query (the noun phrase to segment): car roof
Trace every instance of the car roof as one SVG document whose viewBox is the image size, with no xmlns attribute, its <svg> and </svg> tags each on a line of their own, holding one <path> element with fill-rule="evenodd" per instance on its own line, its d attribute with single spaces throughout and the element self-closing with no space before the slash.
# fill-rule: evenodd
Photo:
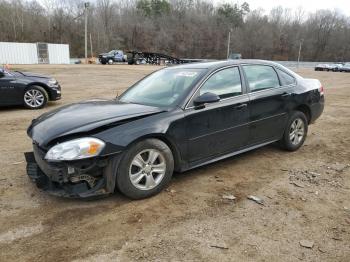
<svg viewBox="0 0 350 262">
<path fill-rule="evenodd" d="M 204 69 L 208 71 L 209 72 L 211 72 L 224 67 L 234 65 L 248 64 L 263 65 L 268 65 L 276 67 L 288 73 L 296 78 L 302 78 L 302 77 L 298 75 L 298 74 L 286 67 L 278 63 L 266 60 L 252 59 L 238 59 L 234 60 L 227 60 L 211 61 L 207 61 L 196 63 L 191 63 L 174 66 L 168 67 L 166 68 L 169 69 L 173 68 L 176 69 Z"/>
<path fill-rule="evenodd" d="M 279 64 L 269 61 L 265 60 L 249 59 L 239 59 L 235 60 L 229 60 L 211 61 L 207 61 L 196 63 L 191 63 L 179 65 L 171 67 L 171 68 L 182 69 L 215 69 L 220 68 L 226 66 L 244 64 L 258 64 L 279 65 Z"/>
</svg>

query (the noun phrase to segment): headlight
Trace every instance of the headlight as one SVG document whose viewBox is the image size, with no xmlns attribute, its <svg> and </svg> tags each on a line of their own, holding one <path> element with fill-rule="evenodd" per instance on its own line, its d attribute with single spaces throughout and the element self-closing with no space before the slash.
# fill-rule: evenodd
<svg viewBox="0 0 350 262">
<path fill-rule="evenodd" d="M 57 82 L 58 83 L 56 79 L 50 79 L 48 82 L 48 86 L 52 87 L 57 86 Z"/>
<path fill-rule="evenodd" d="M 94 138 L 82 138 L 80 139 L 76 139 L 59 144 L 52 147 L 46 154 L 45 159 L 50 160 L 75 160 L 87 158 L 97 156 L 102 150 L 105 146 L 104 142 L 98 139 Z"/>
</svg>

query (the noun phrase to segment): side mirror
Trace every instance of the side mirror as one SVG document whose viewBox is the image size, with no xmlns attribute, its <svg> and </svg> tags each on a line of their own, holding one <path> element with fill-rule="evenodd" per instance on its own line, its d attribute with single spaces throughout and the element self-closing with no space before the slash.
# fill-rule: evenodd
<svg viewBox="0 0 350 262">
<path fill-rule="evenodd" d="M 0 78 L 4 77 L 5 76 L 4 72 L 1 72 L 0 70 Z"/>
<path fill-rule="evenodd" d="M 194 106 L 197 107 L 204 107 L 204 105 L 208 103 L 212 103 L 220 101 L 220 97 L 219 96 L 215 94 L 210 92 L 207 92 L 197 97 L 194 101 Z"/>
</svg>

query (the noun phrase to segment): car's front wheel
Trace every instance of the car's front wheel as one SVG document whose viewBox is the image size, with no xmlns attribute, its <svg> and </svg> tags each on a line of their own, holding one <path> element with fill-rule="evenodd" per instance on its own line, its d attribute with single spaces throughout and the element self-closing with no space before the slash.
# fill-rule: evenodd
<svg viewBox="0 0 350 262">
<path fill-rule="evenodd" d="M 282 145 L 286 150 L 291 151 L 295 151 L 299 149 L 303 144 L 306 138 L 308 129 L 308 122 L 306 117 L 304 113 L 300 111 L 294 111 L 291 116 L 289 120 L 282 139 L 280 141 Z"/>
<path fill-rule="evenodd" d="M 24 95 L 23 100 L 25 107 L 29 108 L 30 109 L 39 109 L 45 106 L 48 100 L 48 95 L 45 89 L 39 86 L 31 86 L 25 91 Z"/>
<path fill-rule="evenodd" d="M 130 147 L 124 154 L 119 165 L 117 172 L 117 176 L 116 180 L 118 189 L 126 196 L 133 199 L 140 199 L 152 196 L 158 193 L 167 185 L 171 178 L 174 168 L 174 161 L 172 153 L 169 147 L 163 142 L 157 139 L 146 139 Z"/>
</svg>

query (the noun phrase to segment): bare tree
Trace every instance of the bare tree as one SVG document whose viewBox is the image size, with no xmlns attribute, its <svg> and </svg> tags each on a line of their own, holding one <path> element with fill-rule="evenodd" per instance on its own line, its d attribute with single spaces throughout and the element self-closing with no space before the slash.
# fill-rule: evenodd
<svg viewBox="0 0 350 262">
<path fill-rule="evenodd" d="M 303 41 L 302 59 L 318 61 L 324 60 L 345 61 L 350 60 L 350 18 L 335 11 L 321 10 L 307 15 L 302 8 L 292 10 L 277 6 L 267 14 L 261 10 L 250 10 L 248 3 L 236 4 L 227 3 L 215 5 L 209 0 L 97 0 L 91 2 L 88 15 L 88 32 L 92 37 L 92 43 L 95 53 L 114 49 L 150 51 L 158 52 L 180 57 L 222 59 L 226 57 L 227 37 L 228 31 L 231 31 L 231 51 L 241 53 L 246 58 L 259 58 L 281 60 L 293 60 L 297 58 L 300 41 Z M 0 0 L 0 41 L 43 42 L 66 43 L 70 44 L 71 56 L 84 56 L 84 39 L 83 0 Z"/>
</svg>

